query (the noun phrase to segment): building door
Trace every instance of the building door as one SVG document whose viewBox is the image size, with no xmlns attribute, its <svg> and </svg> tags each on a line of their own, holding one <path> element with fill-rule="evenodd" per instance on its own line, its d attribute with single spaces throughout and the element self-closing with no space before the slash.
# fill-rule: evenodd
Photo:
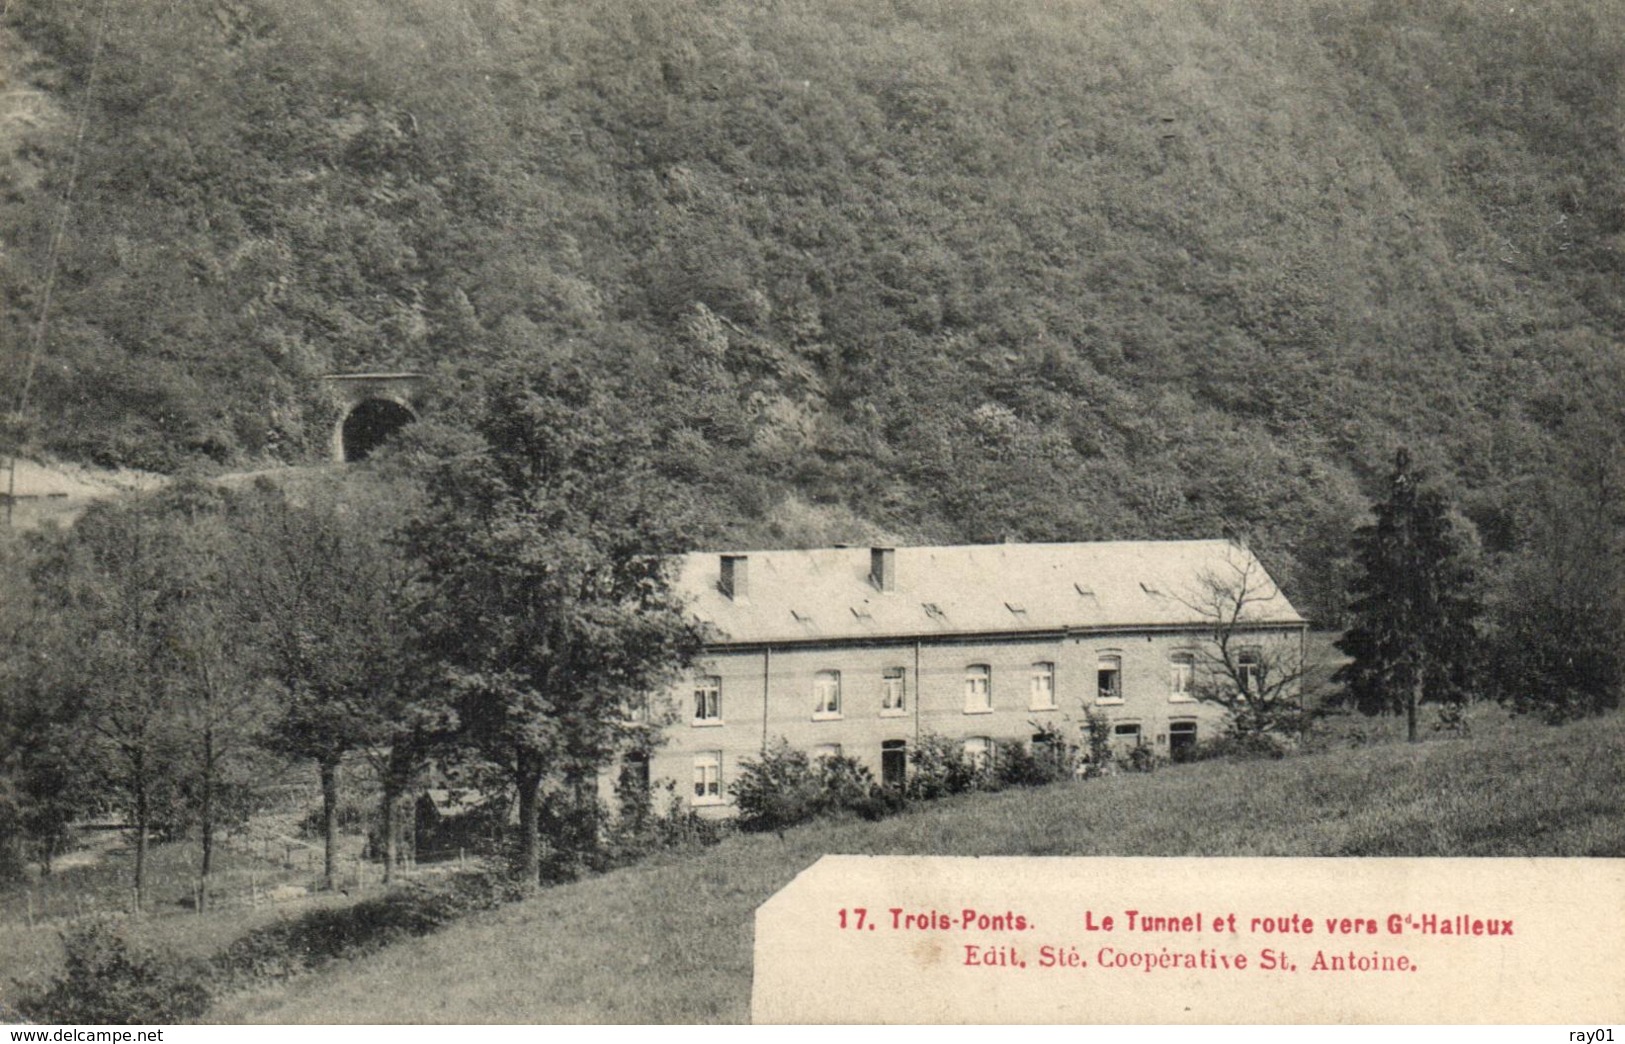
<svg viewBox="0 0 1625 1044">
<path fill-rule="evenodd" d="M 882 782 L 884 786 L 900 788 L 905 785 L 907 774 L 907 749 L 905 740 L 887 740 L 882 743 Z"/>
<path fill-rule="evenodd" d="M 1197 722 L 1190 720 L 1172 721 L 1169 726 L 1169 757 L 1175 763 L 1189 760 L 1194 756 L 1197 740 Z"/>
</svg>

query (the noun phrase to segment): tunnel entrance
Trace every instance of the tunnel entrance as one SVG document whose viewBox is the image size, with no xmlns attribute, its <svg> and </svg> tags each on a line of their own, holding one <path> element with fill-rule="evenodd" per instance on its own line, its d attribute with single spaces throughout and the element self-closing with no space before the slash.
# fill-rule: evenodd
<svg viewBox="0 0 1625 1044">
<path fill-rule="evenodd" d="M 409 408 L 391 400 L 372 398 L 359 402 L 344 419 L 341 432 L 342 458 L 346 463 L 365 460 L 385 441 L 396 432 L 417 418 Z"/>
</svg>

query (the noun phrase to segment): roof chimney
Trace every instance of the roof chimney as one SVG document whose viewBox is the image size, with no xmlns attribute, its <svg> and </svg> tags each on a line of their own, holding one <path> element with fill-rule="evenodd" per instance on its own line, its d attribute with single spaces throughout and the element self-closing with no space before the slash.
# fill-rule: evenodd
<svg viewBox="0 0 1625 1044">
<path fill-rule="evenodd" d="M 879 591 L 888 593 L 896 590 L 896 578 L 895 549 L 890 547 L 872 547 L 870 580 Z"/>
<path fill-rule="evenodd" d="M 748 555 L 722 555 L 720 561 L 720 589 L 736 603 L 748 603 L 749 599 Z"/>
</svg>

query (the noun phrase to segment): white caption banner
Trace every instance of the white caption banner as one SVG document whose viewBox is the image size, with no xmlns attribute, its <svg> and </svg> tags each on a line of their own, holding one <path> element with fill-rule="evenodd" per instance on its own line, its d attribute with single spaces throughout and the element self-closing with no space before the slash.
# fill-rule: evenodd
<svg viewBox="0 0 1625 1044">
<path fill-rule="evenodd" d="M 1625 1016 L 1625 861 L 1578 859 L 1277 859 L 977 858 L 825 856 L 757 911 L 752 1016 L 759 1023 L 1426 1023 L 1436 1024 L 1607 1023 Z"/>
</svg>

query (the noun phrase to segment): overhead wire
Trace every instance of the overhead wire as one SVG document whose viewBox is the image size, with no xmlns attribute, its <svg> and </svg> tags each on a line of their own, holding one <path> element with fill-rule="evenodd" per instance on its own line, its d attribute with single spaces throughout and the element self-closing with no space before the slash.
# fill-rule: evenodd
<svg viewBox="0 0 1625 1044">
<path fill-rule="evenodd" d="M 94 98 L 100 62 L 105 41 L 110 0 L 101 0 L 84 94 L 76 126 L 68 174 L 55 227 L 47 251 L 45 276 L 33 339 L 24 361 L 22 378 L 12 413 L 13 420 L 6 505 L 6 524 L 12 525 L 16 491 L 16 474 L 23 420 L 26 415 L 32 388 L 43 354 L 62 249 L 66 236 L 81 168 L 85 139 Z M 9 15 L 10 0 L 6 0 L 0 19 Z"/>
</svg>

